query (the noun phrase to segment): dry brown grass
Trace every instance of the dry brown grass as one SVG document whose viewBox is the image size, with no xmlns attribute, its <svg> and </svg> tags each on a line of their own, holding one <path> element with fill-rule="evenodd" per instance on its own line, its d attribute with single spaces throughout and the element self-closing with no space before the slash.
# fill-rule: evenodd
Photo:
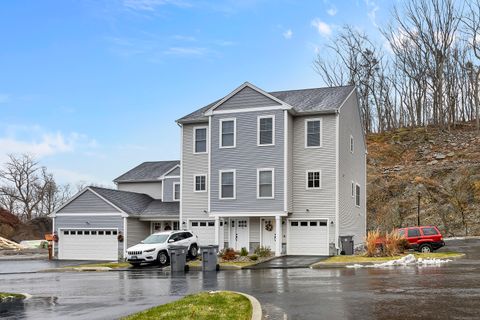
<svg viewBox="0 0 480 320">
<path fill-rule="evenodd" d="M 370 231 L 368 232 L 366 238 L 365 237 L 366 249 L 366 255 L 369 257 L 373 257 L 377 255 L 378 249 L 378 242 L 381 238 L 380 230 L 376 229 L 378 230 Z"/>
</svg>

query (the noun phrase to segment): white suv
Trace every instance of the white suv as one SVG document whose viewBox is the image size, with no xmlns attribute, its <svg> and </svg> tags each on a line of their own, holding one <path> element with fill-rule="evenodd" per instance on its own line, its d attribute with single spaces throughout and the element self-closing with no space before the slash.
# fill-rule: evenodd
<svg viewBox="0 0 480 320">
<path fill-rule="evenodd" d="M 169 262 L 168 245 L 175 245 L 184 246 L 188 247 L 188 254 L 191 258 L 195 258 L 198 253 L 198 237 L 189 231 L 183 230 L 181 231 L 170 231 L 155 233 L 148 237 L 140 243 L 127 249 L 127 254 L 126 261 L 134 266 L 138 266 L 142 263 L 152 263 L 156 262 L 161 266 L 166 266 Z"/>
</svg>

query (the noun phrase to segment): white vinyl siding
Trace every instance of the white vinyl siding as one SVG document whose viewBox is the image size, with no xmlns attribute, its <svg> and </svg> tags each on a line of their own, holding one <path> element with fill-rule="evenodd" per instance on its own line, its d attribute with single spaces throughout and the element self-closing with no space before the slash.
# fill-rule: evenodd
<svg viewBox="0 0 480 320">
<path fill-rule="evenodd" d="M 309 189 L 321 189 L 321 171 L 319 170 L 308 170 L 306 173 L 306 181 L 307 183 L 306 188 Z"/>
<path fill-rule="evenodd" d="M 305 124 L 305 147 L 308 148 L 317 148 L 322 146 L 322 120 L 320 119 L 306 119 Z"/>
<path fill-rule="evenodd" d="M 264 169 L 257 169 L 257 195 L 258 199 L 274 199 L 274 168 L 266 168 Z"/>
<path fill-rule="evenodd" d="M 175 201 L 179 201 L 181 197 L 180 190 L 180 183 L 178 182 L 174 183 L 173 184 L 173 200 Z"/>
<path fill-rule="evenodd" d="M 271 146 L 275 144 L 274 138 L 275 136 L 275 119 L 274 114 L 270 116 L 258 116 L 257 125 L 257 146 Z"/>
<path fill-rule="evenodd" d="M 236 190 L 235 189 L 235 185 L 236 175 L 235 170 L 220 170 L 219 173 L 220 191 L 219 198 L 222 199 L 235 199 Z"/>
<path fill-rule="evenodd" d="M 236 119 L 234 118 L 231 118 L 227 119 L 221 119 L 220 122 L 220 148 L 235 148 L 236 146 Z"/>
<path fill-rule="evenodd" d="M 194 178 L 194 191 L 197 192 L 205 192 L 206 190 L 206 175 L 195 175 Z"/>
<path fill-rule="evenodd" d="M 198 154 L 201 153 L 206 153 L 207 151 L 207 127 L 198 127 L 194 128 L 194 153 Z"/>
</svg>

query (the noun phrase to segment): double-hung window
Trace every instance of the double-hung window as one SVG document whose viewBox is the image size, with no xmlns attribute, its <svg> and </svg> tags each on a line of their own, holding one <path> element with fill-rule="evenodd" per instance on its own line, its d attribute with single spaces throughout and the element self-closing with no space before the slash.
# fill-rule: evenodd
<svg viewBox="0 0 480 320">
<path fill-rule="evenodd" d="M 305 121 L 305 147 L 308 148 L 312 148 L 321 147 L 322 142 L 322 138 L 321 131 L 322 123 L 321 119 L 308 119 L 306 120 Z"/>
<path fill-rule="evenodd" d="M 220 121 L 220 148 L 234 148 L 236 145 L 236 120 L 234 119 L 223 119 L 221 120 Z"/>
<path fill-rule="evenodd" d="M 205 127 L 199 127 L 194 129 L 194 153 L 206 153 L 207 151 L 207 128 Z"/>
<path fill-rule="evenodd" d="M 175 201 L 179 201 L 180 199 L 180 184 L 181 183 L 177 182 L 173 184 L 173 200 Z"/>
<path fill-rule="evenodd" d="M 221 170 L 219 173 L 220 191 L 219 198 L 222 199 L 235 199 L 236 194 L 235 189 L 235 181 L 236 179 L 235 174 L 236 176 L 235 170 Z"/>
<path fill-rule="evenodd" d="M 307 171 L 306 178 L 307 185 L 306 188 L 309 189 L 320 189 L 321 187 L 321 171 L 319 170 L 312 171 L 314 170 L 310 171 Z"/>
<path fill-rule="evenodd" d="M 358 207 L 360 207 L 360 185 L 356 184 L 356 188 L 355 201 L 355 205 Z"/>
<path fill-rule="evenodd" d="M 354 153 L 354 139 L 352 135 L 350 137 L 350 152 L 353 153 Z"/>
<path fill-rule="evenodd" d="M 257 197 L 260 199 L 273 199 L 274 197 L 274 169 L 258 169 L 257 172 Z"/>
<path fill-rule="evenodd" d="M 273 145 L 275 144 L 274 139 L 274 131 L 275 119 L 273 115 L 269 116 L 259 116 L 257 121 L 258 125 L 258 133 L 257 142 L 258 146 L 268 146 Z"/>
<path fill-rule="evenodd" d="M 201 192 L 206 191 L 206 175 L 197 175 L 195 176 L 194 177 L 194 191 L 197 192 Z"/>
</svg>

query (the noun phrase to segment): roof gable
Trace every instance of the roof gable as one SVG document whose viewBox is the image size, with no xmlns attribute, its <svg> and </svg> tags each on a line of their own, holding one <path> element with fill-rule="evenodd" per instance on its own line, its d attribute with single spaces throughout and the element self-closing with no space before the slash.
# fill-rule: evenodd
<svg viewBox="0 0 480 320">
<path fill-rule="evenodd" d="M 162 176 L 180 164 L 180 161 L 176 160 L 172 161 L 165 161 L 145 162 L 137 166 L 118 177 L 113 181 L 117 183 L 126 182 L 146 182 L 159 181 Z"/>
<path fill-rule="evenodd" d="M 121 211 L 117 209 L 113 206 L 108 203 L 93 192 L 87 188 L 74 197 L 56 212 L 61 213 L 120 213 Z"/>
<path fill-rule="evenodd" d="M 229 110 L 247 108 L 263 107 L 280 106 L 280 103 L 255 90 L 248 86 L 246 86 L 221 104 L 214 111 L 225 110 Z"/>
</svg>

